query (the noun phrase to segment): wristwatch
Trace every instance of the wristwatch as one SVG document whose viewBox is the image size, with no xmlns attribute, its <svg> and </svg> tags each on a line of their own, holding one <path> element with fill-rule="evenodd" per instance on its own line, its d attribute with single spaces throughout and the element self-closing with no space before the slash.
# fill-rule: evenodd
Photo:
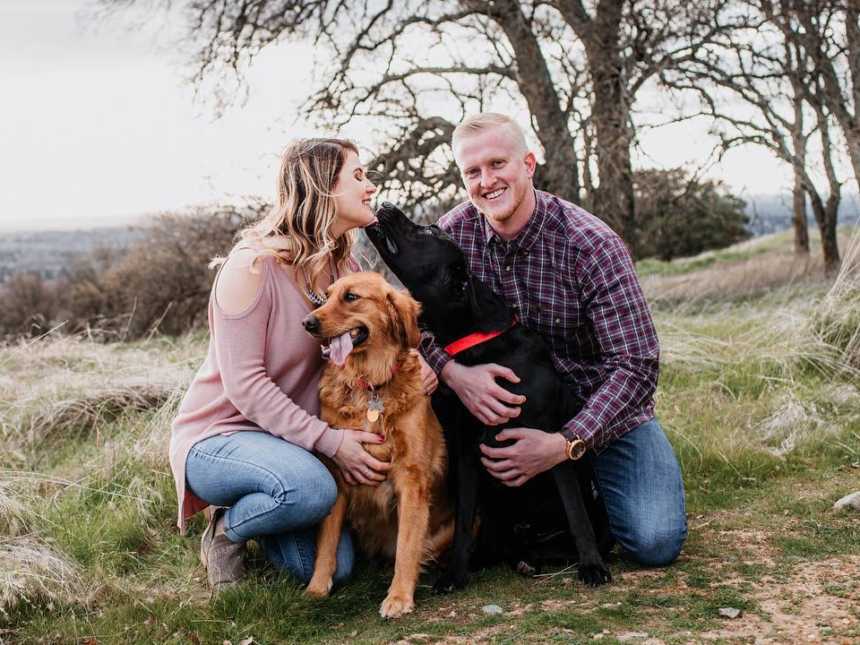
<svg viewBox="0 0 860 645">
<path fill-rule="evenodd" d="M 587 450 L 587 445 L 581 438 L 575 438 L 572 440 L 567 440 L 566 453 L 569 460 L 575 461 L 583 457 Z"/>
</svg>

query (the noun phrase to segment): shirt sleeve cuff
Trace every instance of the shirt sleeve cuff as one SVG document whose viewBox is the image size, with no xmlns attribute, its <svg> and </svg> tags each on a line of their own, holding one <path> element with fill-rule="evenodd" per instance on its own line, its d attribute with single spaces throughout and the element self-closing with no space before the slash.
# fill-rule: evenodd
<svg viewBox="0 0 860 645">
<path fill-rule="evenodd" d="M 577 438 L 583 440 L 589 449 L 594 447 L 597 431 L 595 424 L 589 422 L 592 421 L 580 414 L 566 424 L 562 429 L 562 434 L 567 440 L 571 441 Z"/>
<path fill-rule="evenodd" d="M 437 345 L 433 336 L 425 332 L 422 336 L 421 343 L 419 347 L 421 353 L 425 360 L 438 377 L 443 367 L 451 360 L 451 356 L 443 349 Z"/>
<path fill-rule="evenodd" d="M 332 459 L 342 443 L 344 434 L 342 431 L 327 426 L 327 427 L 318 438 L 314 446 L 315 450 Z"/>
</svg>

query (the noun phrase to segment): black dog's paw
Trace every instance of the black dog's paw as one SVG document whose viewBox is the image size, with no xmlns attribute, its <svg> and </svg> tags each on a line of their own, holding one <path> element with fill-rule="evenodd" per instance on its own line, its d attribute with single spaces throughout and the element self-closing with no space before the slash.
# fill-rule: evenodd
<svg viewBox="0 0 860 645">
<path fill-rule="evenodd" d="M 440 594 L 446 594 L 458 589 L 462 589 L 468 584 L 468 574 L 459 574 L 451 572 L 444 572 L 437 580 L 433 587 L 433 593 Z"/>
<path fill-rule="evenodd" d="M 596 587 L 611 582 L 612 578 L 610 571 L 601 561 L 591 563 L 580 563 L 578 567 L 578 577 L 583 583 L 591 587 Z"/>
<path fill-rule="evenodd" d="M 532 577 L 536 576 L 539 572 L 538 568 L 532 565 L 528 562 L 524 560 L 519 560 L 514 568 L 516 572 L 525 577 Z"/>
</svg>

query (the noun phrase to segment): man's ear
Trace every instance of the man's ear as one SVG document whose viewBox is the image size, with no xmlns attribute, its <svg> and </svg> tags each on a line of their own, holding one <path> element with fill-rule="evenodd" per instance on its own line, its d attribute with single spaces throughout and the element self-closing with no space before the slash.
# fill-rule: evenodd
<svg viewBox="0 0 860 645">
<path fill-rule="evenodd" d="M 537 164 L 536 156 L 532 151 L 528 151 L 525 156 L 523 161 L 526 166 L 528 175 L 528 176 L 533 178 Z"/>
<path fill-rule="evenodd" d="M 388 313 L 393 334 L 401 344 L 407 347 L 414 348 L 418 346 L 421 334 L 417 323 L 421 305 L 406 292 L 401 292 L 392 288 L 387 295 Z"/>
</svg>

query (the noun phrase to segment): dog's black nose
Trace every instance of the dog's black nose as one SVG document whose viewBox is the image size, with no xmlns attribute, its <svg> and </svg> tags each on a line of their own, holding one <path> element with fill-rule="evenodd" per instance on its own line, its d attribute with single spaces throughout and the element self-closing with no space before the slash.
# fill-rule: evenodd
<svg viewBox="0 0 860 645">
<path fill-rule="evenodd" d="M 310 314 L 303 319 L 302 324 L 305 330 L 310 333 L 315 333 L 319 331 L 320 327 L 320 321 L 314 314 Z"/>
</svg>

